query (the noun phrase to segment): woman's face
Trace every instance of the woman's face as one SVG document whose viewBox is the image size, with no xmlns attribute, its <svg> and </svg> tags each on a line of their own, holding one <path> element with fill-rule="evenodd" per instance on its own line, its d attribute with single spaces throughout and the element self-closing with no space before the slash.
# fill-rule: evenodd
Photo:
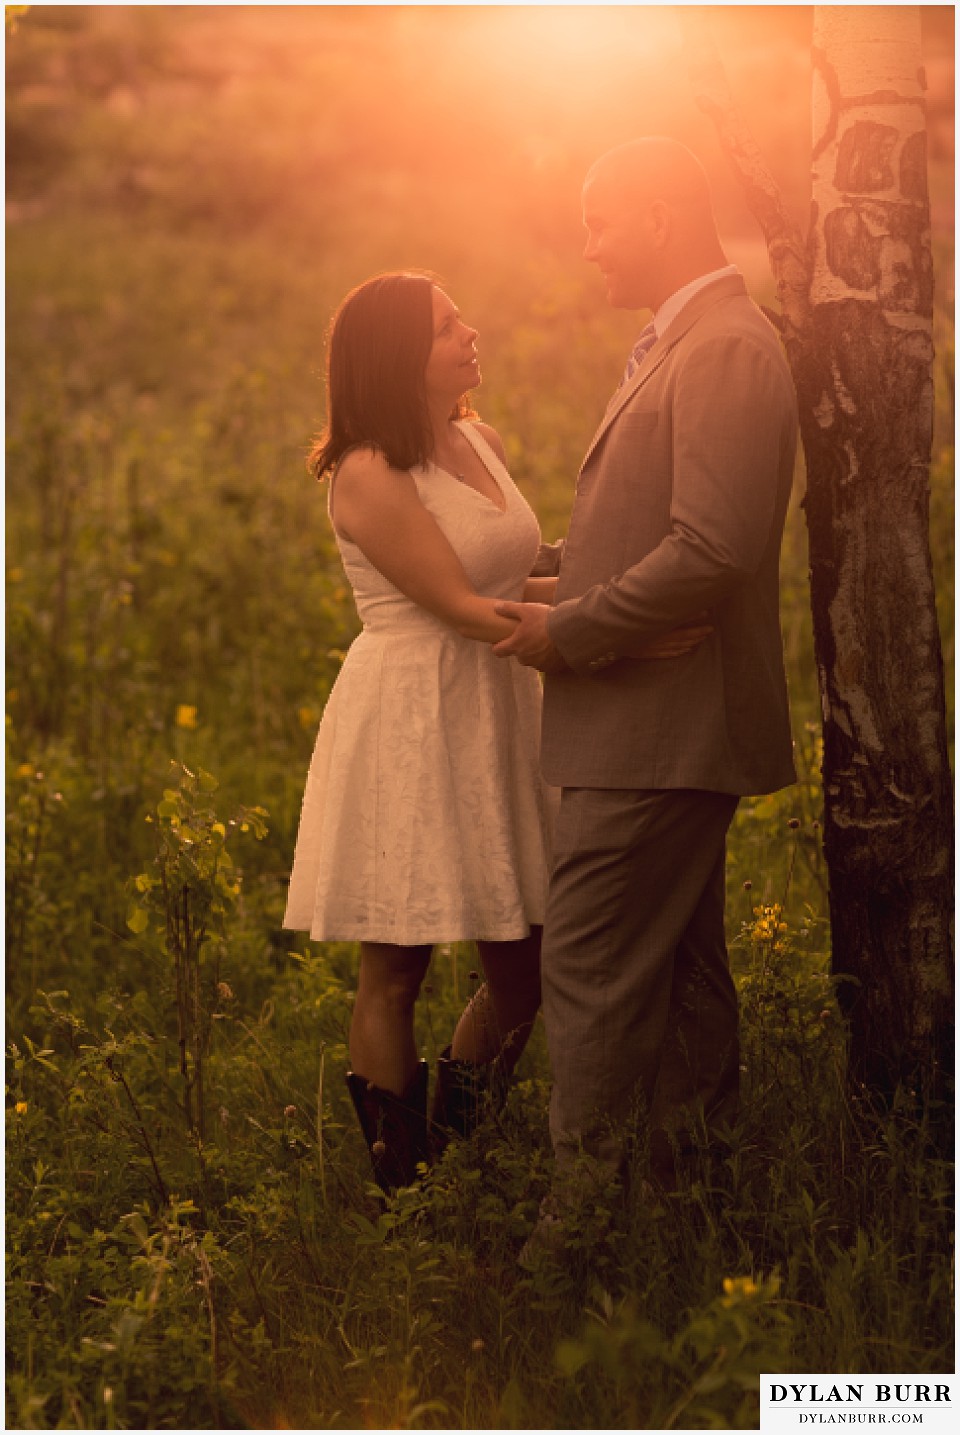
<svg viewBox="0 0 960 1435">
<path fill-rule="evenodd" d="M 481 379 L 475 344 L 478 332 L 464 323 L 451 299 L 435 285 L 432 290 L 433 342 L 424 373 L 424 380 L 427 397 L 449 402 L 454 401 L 467 390 L 477 387 Z"/>
</svg>

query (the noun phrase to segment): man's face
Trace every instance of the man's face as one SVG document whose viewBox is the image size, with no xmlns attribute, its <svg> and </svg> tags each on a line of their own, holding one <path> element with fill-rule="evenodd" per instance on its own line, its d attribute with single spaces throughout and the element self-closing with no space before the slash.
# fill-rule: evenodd
<svg viewBox="0 0 960 1435">
<path fill-rule="evenodd" d="M 601 171 L 587 178 L 583 192 L 583 222 L 588 234 L 583 258 L 596 264 L 606 279 L 608 302 L 614 307 L 634 310 L 652 306 L 651 294 L 655 284 L 655 268 L 659 252 L 654 240 L 655 224 L 648 205 L 637 197 L 629 194 L 609 176 Z"/>
</svg>

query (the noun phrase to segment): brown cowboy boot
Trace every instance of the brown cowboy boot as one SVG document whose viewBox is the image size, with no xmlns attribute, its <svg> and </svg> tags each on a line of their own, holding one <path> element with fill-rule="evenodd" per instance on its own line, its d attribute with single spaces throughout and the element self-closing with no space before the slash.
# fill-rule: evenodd
<svg viewBox="0 0 960 1435">
<path fill-rule="evenodd" d="M 452 1058 L 449 1045 L 438 1057 L 436 1083 L 430 1121 L 434 1150 L 440 1155 L 452 1137 L 466 1138 L 472 1133 L 488 1110 L 500 1110 L 506 1095 L 506 1083 L 495 1061 L 485 1065 Z"/>
<path fill-rule="evenodd" d="M 346 1078 L 350 1094 L 371 1155 L 375 1179 L 385 1193 L 392 1194 L 398 1187 L 412 1184 L 418 1177 L 417 1165 L 430 1160 L 426 1113 L 428 1073 L 428 1062 L 420 1060 L 414 1075 L 401 1097 L 378 1087 L 357 1073 L 348 1072 Z"/>
</svg>

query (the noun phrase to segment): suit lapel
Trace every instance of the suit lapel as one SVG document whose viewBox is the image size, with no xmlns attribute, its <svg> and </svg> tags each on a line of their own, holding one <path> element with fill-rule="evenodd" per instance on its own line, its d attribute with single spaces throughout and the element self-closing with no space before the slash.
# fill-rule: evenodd
<svg viewBox="0 0 960 1435">
<path fill-rule="evenodd" d="M 684 307 L 649 351 L 633 377 L 614 393 L 581 464 L 581 474 L 604 435 L 628 403 L 659 369 L 670 351 L 706 311 L 716 303 L 726 298 L 746 295 L 745 283 L 739 275 L 716 280 L 696 294 Z"/>
</svg>

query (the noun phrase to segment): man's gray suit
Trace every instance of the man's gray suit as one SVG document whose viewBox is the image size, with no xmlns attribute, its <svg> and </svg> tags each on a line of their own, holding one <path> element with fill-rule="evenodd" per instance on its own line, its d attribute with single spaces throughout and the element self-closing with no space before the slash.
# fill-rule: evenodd
<svg viewBox="0 0 960 1435">
<path fill-rule="evenodd" d="M 566 541 L 542 551 L 536 573 L 560 572 L 547 631 L 569 669 L 545 678 L 542 767 L 545 779 L 563 789 L 544 939 L 544 1012 L 554 1077 L 550 1130 L 561 1162 L 581 1145 L 605 1154 L 596 1117 L 623 1117 L 639 1084 L 655 1127 L 677 1126 L 686 1107 L 699 1101 L 714 1120 L 734 1110 L 738 1067 L 736 1000 L 728 968 L 722 924 L 725 834 L 740 795 L 773 791 L 795 780 L 777 601 L 779 552 L 794 467 L 797 427 L 794 387 L 776 333 L 748 297 L 739 275 L 709 282 L 682 308 L 611 403 L 584 460 Z M 634 657 L 643 644 L 706 609 L 713 632 L 686 657 L 651 661 Z"/>
</svg>

